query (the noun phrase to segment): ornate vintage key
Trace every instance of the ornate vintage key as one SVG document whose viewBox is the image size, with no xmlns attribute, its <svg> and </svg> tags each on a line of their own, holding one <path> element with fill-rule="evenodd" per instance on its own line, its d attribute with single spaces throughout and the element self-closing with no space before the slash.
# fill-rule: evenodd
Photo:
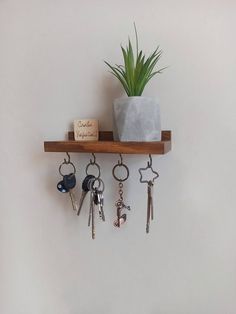
<svg viewBox="0 0 236 314">
<path fill-rule="evenodd" d="M 123 159 L 121 153 L 120 155 L 120 159 L 117 164 L 113 167 L 113 171 L 112 172 L 113 176 L 119 183 L 119 199 L 115 202 L 117 219 L 114 221 L 114 225 L 115 227 L 119 227 L 126 221 L 127 217 L 127 215 L 126 214 L 122 214 L 122 210 L 125 209 L 126 209 L 130 210 L 130 206 L 126 206 L 124 203 L 123 198 L 123 182 L 127 180 L 129 176 L 129 170 L 127 166 L 123 163 Z M 126 176 L 123 178 L 118 177 L 116 174 L 117 169 L 118 167 L 122 167 L 124 168 L 126 172 Z"/>
<path fill-rule="evenodd" d="M 147 163 L 147 167 L 145 168 L 141 168 L 139 169 L 140 177 L 140 182 L 142 183 L 146 183 L 147 185 L 147 210 L 146 229 L 146 233 L 149 233 L 150 225 L 150 220 L 153 220 L 154 216 L 153 209 L 153 192 L 154 182 L 159 176 L 159 174 L 155 171 L 153 170 L 152 165 L 152 158 L 150 154 L 149 157 L 150 161 Z M 143 177 L 143 172 L 144 172 L 149 169 L 150 169 L 154 176 L 149 180 L 144 180 Z"/>
<path fill-rule="evenodd" d="M 63 163 L 59 166 L 59 172 L 60 174 L 63 178 L 64 179 L 57 184 L 57 188 L 60 192 L 65 193 L 69 193 L 73 209 L 78 211 L 78 207 L 77 203 L 73 190 L 76 185 L 76 176 L 75 178 L 76 169 L 74 165 L 70 160 L 70 156 L 67 152 L 68 160 L 64 159 Z M 68 174 L 64 174 L 62 171 L 63 167 L 65 167 L 66 166 L 70 166 L 72 169 L 74 171 Z"/>
<path fill-rule="evenodd" d="M 90 182 L 91 180 L 95 180 L 95 176 L 91 175 L 87 175 L 84 179 L 82 183 L 82 191 L 81 196 L 79 201 L 78 212 L 77 210 L 77 215 L 79 215 L 84 201 L 86 196 L 89 191 Z"/>
</svg>

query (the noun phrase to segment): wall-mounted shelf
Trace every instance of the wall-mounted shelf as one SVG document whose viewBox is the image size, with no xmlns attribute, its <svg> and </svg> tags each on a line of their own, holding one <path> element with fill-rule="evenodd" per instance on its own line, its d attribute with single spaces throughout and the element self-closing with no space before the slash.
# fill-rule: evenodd
<svg viewBox="0 0 236 314">
<path fill-rule="evenodd" d="M 99 132 L 99 141 L 87 141 L 89 142 L 75 141 L 74 138 L 74 132 L 69 132 L 68 137 L 68 141 L 48 141 L 44 142 L 44 152 L 73 152 L 96 153 L 111 153 L 134 154 L 165 154 L 171 150 L 171 131 L 162 131 L 161 141 L 153 142 L 122 142 L 113 140 L 113 133 L 110 131 Z"/>
</svg>

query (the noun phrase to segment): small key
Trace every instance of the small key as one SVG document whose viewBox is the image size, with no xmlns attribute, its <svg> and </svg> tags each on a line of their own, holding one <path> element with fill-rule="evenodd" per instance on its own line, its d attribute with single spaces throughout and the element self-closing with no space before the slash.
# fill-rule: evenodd
<svg viewBox="0 0 236 314">
<path fill-rule="evenodd" d="M 92 228 L 91 226 L 92 235 L 92 239 L 95 239 L 95 224 L 94 209 L 94 193 L 92 189 L 90 196 L 90 206 L 89 217 L 88 226 L 90 226 L 91 221 L 92 223 Z"/>
<path fill-rule="evenodd" d="M 97 193 L 98 203 L 97 203 L 99 211 L 99 215 L 102 220 L 105 221 L 105 216 L 103 208 L 104 206 L 104 199 L 103 192 L 101 190 L 97 190 Z"/>
<path fill-rule="evenodd" d="M 148 182 L 147 191 L 148 196 L 147 203 L 147 216 L 146 229 L 146 233 L 149 233 L 150 225 L 150 219 L 154 220 L 153 219 L 153 203 L 152 194 L 153 182 L 151 181 Z"/>
<path fill-rule="evenodd" d="M 105 221 L 105 216 L 103 208 L 104 206 L 104 198 L 103 194 L 105 187 L 104 182 L 100 179 L 98 179 L 99 184 L 97 188 L 96 186 L 94 189 L 94 204 L 98 206 L 99 213 L 99 217 L 104 221 Z"/>
<path fill-rule="evenodd" d="M 63 177 L 63 182 L 64 186 L 68 191 L 71 201 L 73 209 L 77 211 L 78 209 L 78 205 L 75 196 L 73 192 L 73 189 L 76 185 L 76 178 L 74 174 L 72 172 L 71 174 L 65 175 Z"/>
<path fill-rule="evenodd" d="M 94 204 L 93 202 L 92 209 L 92 239 L 95 239 L 95 217 L 94 208 Z"/>
<path fill-rule="evenodd" d="M 100 200 L 101 202 L 100 197 L 100 195 L 98 191 L 98 189 L 96 186 L 94 189 L 94 204 L 98 206 L 99 214 L 99 216 L 102 220 L 102 214 L 100 206 Z"/>
<path fill-rule="evenodd" d="M 88 222 L 88 226 L 90 226 L 92 213 L 92 208 L 94 205 L 94 193 L 92 189 L 90 192 L 90 202 L 89 215 Z"/>
<path fill-rule="evenodd" d="M 82 193 L 80 198 L 79 203 L 77 214 L 78 215 L 79 215 L 84 201 L 86 196 L 90 189 L 91 180 L 95 180 L 95 176 L 91 175 L 87 175 L 84 179 L 82 183 Z"/>
</svg>

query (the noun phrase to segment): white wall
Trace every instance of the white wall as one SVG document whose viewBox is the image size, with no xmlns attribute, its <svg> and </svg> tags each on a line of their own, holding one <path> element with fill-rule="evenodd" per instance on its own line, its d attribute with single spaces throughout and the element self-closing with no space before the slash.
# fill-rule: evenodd
<svg viewBox="0 0 236 314">
<path fill-rule="evenodd" d="M 186 0 L 175 1 L 165 0 L 140 2 L 131 0 L 110 1 L 0 0 L 0 117 L 1 135 L 0 172 L 1 176 L 0 261 L 0 313 L 7 314 L 236 314 L 236 253 L 235 249 L 236 233 L 235 161 L 236 157 L 236 108 L 235 78 L 236 70 L 235 15 L 236 1 Z M 154 157 L 154 167 L 161 173 L 155 191 L 155 221 L 152 225 L 150 235 L 145 235 L 146 187 L 138 182 L 138 168 L 146 164 L 147 156 L 124 156 L 131 170 L 131 177 L 125 186 L 125 198 L 132 208 L 126 225 L 120 231 L 111 226 L 115 215 L 114 201 L 117 197 L 117 185 L 112 178 L 111 171 L 118 155 L 96 155 L 106 184 L 105 205 L 107 223 L 97 225 L 97 239 L 92 242 L 87 224 L 88 208 L 84 208 L 78 219 L 72 211 L 68 197 L 57 192 L 56 184 L 59 180 L 58 167 L 65 154 L 43 153 L 43 140 L 63 139 L 74 118 L 98 117 L 102 130 L 111 129 L 111 117 L 112 99 L 120 95 L 120 88 L 108 72 L 102 60 L 118 62 L 122 59 L 118 44 L 126 42 L 128 34 L 133 35 L 133 20 L 137 25 L 142 46 L 149 53 L 158 42 L 164 51 L 162 65 L 170 65 L 164 74 L 152 80 L 145 93 L 160 97 L 163 129 L 171 129 L 173 133 L 173 150 L 166 156 Z M 78 169 L 78 180 L 83 179 L 85 166 L 90 156 L 86 154 L 71 154 Z"/>
</svg>

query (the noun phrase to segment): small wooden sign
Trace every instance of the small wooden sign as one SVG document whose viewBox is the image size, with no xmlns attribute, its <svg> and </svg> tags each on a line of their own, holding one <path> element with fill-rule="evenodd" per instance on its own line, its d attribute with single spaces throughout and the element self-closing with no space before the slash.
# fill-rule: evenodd
<svg viewBox="0 0 236 314">
<path fill-rule="evenodd" d="M 74 137 L 75 141 L 97 141 L 98 139 L 98 120 L 94 119 L 82 119 L 78 120 L 74 120 Z"/>
</svg>

